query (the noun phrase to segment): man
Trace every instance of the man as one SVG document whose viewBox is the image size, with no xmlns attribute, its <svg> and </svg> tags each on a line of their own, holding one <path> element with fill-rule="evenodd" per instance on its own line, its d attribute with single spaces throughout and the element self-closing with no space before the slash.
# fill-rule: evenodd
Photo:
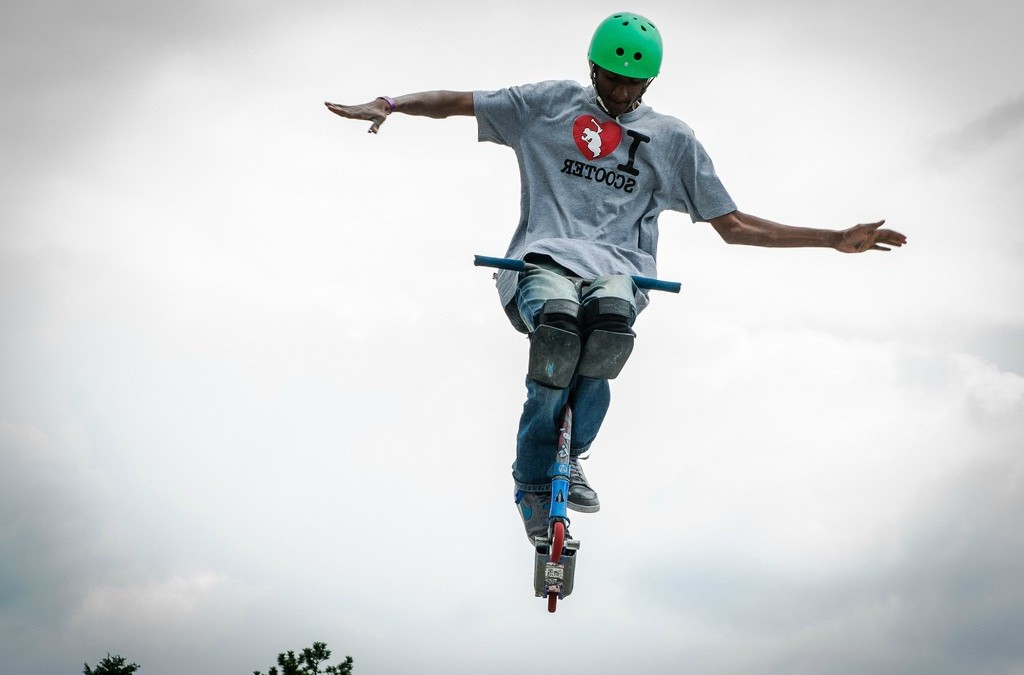
<svg viewBox="0 0 1024 675">
<path fill-rule="evenodd" d="M 513 474 L 517 504 L 530 540 L 546 534 L 551 465 L 562 408 L 572 400 L 574 412 L 569 509 L 593 513 L 601 507 L 578 462 L 596 437 L 610 402 L 609 379 L 615 378 L 632 349 L 634 321 L 648 299 L 635 288 L 629 275 L 656 276 L 657 218 L 664 209 L 685 212 L 696 222 L 709 222 L 727 243 L 772 247 L 828 247 L 849 253 L 903 246 L 907 237 L 881 227 L 884 221 L 835 230 L 787 226 L 740 212 L 717 176 L 711 160 L 688 126 L 643 104 L 642 97 L 660 70 L 663 46 L 658 28 L 645 17 L 628 12 L 609 16 L 596 30 L 589 49 L 591 87 L 568 81 L 540 83 L 487 92 L 423 92 L 351 106 L 326 103 L 329 111 L 346 118 L 371 121 L 370 133 L 376 133 L 393 112 L 437 118 L 468 114 L 478 119 L 479 139 L 510 146 L 518 157 L 522 181 L 521 218 L 506 255 L 533 263 L 527 273 L 502 272 L 498 276 L 499 296 L 514 326 L 531 337 L 526 400 L 520 423 Z"/>
</svg>

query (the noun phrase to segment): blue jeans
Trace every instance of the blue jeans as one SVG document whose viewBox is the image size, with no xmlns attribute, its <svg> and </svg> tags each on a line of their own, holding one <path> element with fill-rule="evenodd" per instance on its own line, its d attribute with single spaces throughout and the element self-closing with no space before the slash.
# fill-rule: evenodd
<svg viewBox="0 0 1024 675">
<path fill-rule="evenodd" d="M 526 378 L 527 397 L 519 425 L 516 460 L 513 466 L 513 476 L 517 489 L 532 492 L 550 491 L 551 469 L 554 459 L 563 408 L 570 402 L 573 409 L 573 433 L 571 441 L 571 455 L 577 456 L 587 451 L 597 435 L 609 407 L 610 391 L 608 380 L 587 378 L 576 375 L 567 389 L 551 389 Z M 586 285 L 568 270 L 549 260 L 535 263 L 539 268 L 529 270 L 520 277 L 516 300 L 522 319 L 531 332 L 537 327 L 535 321 L 546 300 L 567 299 L 579 302 L 583 305 L 600 297 L 618 297 L 629 300 L 633 308 L 633 321 L 636 317 L 635 290 L 631 277 L 623 275 L 603 276 Z"/>
</svg>

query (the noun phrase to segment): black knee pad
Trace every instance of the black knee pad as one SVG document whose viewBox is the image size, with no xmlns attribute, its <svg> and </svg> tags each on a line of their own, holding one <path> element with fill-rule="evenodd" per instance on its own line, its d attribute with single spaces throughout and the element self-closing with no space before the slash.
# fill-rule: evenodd
<svg viewBox="0 0 1024 675">
<path fill-rule="evenodd" d="M 544 304 L 536 322 L 537 327 L 530 335 L 530 349 L 528 375 L 532 380 L 549 387 L 561 389 L 569 386 L 579 361 L 582 347 L 579 318 L 580 304 L 571 300 L 549 300 Z"/>
<path fill-rule="evenodd" d="M 583 346 L 578 369 L 581 376 L 597 379 L 611 379 L 616 378 L 633 350 L 635 335 L 630 326 L 633 316 L 632 304 L 623 298 L 606 297 L 593 300 L 583 308 L 583 328 L 582 332 Z"/>
</svg>

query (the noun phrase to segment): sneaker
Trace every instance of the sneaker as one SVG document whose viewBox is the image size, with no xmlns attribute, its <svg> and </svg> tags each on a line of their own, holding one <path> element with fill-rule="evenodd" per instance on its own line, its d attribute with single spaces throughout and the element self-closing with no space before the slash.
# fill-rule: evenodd
<svg viewBox="0 0 1024 675">
<path fill-rule="evenodd" d="M 535 546 L 535 539 L 547 537 L 548 533 L 548 515 L 550 507 L 551 495 L 550 491 L 540 492 L 526 492 L 522 490 L 516 489 L 515 494 L 515 503 L 523 521 L 527 536 L 531 544 Z"/>
<path fill-rule="evenodd" d="M 570 483 L 568 503 L 568 508 L 575 511 L 585 513 L 593 513 L 600 510 L 600 503 L 597 493 L 590 486 L 580 464 L 580 460 L 588 458 L 584 456 L 572 456 L 570 460 Z"/>
<path fill-rule="evenodd" d="M 526 492 L 516 489 L 515 494 L 515 502 L 524 524 L 528 539 L 532 545 L 536 546 L 536 540 L 548 538 L 548 517 L 550 508 L 551 496 L 550 491 L 540 492 Z M 569 522 L 566 518 L 565 538 L 570 540 Z"/>
</svg>

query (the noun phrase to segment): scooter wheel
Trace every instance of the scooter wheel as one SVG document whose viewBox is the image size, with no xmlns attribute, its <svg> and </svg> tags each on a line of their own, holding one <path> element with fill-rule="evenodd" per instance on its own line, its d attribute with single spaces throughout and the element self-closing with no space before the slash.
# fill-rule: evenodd
<svg viewBox="0 0 1024 675">
<path fill-rule="evenodd" d="M 550 552 L 550 560 L 554 563 L 558 563 L 561 557 L 565 539 L 565 529 L 564 522 L 560 521 L 555 521 L 552 530 L 552 538 Z"/>
<path fill-rule="evenodd" d="M 550 549 L 550 561 L 557 564 L 560 560 L 565 540 L 565 526 L 563 521 L 554 521 L 552 528 L 552 535 Z M 558 592 L 552 591 L 548 593 L 548 612 L 553 613 L 557 610 Z"/>
</svg>

